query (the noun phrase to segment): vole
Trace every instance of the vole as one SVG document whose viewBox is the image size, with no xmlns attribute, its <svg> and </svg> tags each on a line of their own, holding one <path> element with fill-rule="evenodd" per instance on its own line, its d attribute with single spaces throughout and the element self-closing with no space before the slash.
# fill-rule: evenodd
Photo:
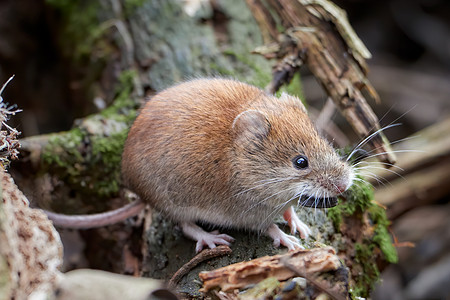
<svg viewBox="0 0 450 300">
<path fill-rule="evenodd" d="M 282 212 L 290 227 L 292 235 L 298 231 L 303 239 L 310 235 L 310 229 L 296 215 L 293 206 L 331 207 L 337 204 L 336 197 L 351 186 L 354 176 L 352 167 L 340 159 L 330 144 L 317 133 L 302 103 L 298 98 L 285 94 L 278 98 L 258 88 L 238 81 L 225 79 L 198 79 L 176 85 L 158 93 L 144 105 L 130 130 L 124 148 L 122 159 L 122 175 L 125 185 L 142 198 L 131 205 L 137 212 L 146 203 L 180 225 L 185 235 L 197 241 L 196 250 L 200 251 L 204 246 L 212 248 L 220 244 L 229 245 L 234 239 L 228 235 L 205 231 L 195 223 L 205 222 L 220 226 L 259 231 L 272 237 L 276 246 L 283 245 L 290 249 L 300 247 L 298 239 L 281 231 L 272 221 L 275 216 Z"/>
</svg>

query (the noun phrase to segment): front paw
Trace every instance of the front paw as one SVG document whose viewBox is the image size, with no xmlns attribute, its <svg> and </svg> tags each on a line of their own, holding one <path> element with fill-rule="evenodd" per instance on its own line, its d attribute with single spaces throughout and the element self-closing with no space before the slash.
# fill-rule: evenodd
<svg viewBox="0 0 450 300">
<path fill-rule="evenodd" d="M 286 210 L 283 215 L 284 219 L 287 221 L 290 228 L 293 235 L 298 231 L 302 239 L 306 239 L 311 233 L 310 227 L 300 220 L 295 212 L 293 207 L 292 206 Z"/>
<path fill-rule="evenodd" d="M 295 237 L 291 235 L 289 235 L 285 233 L 274 224 L 273 224 L 268 228 L 267 233 L 274 241 L 273 243 L 275 247 L 280 247 L 278 246 L 282 245 L 286 247 L 290 250 L 299 249 L 297 248 L 304 249 L 304 247 L 300 245 L 300 241 Z"/>
</svg>

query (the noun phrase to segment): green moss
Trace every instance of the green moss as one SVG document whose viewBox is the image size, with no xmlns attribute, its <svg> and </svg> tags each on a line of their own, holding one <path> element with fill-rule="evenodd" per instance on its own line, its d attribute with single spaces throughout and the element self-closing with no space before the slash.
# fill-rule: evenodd
<svg viewBox="0 0 450 300">
<path fill-rule="evenodd" d="M 398 256 L 397 251 L 392 242 L 392 240 L 391 236 L 388 231 L 386 226 L 381 225 L 377 225 L 375 229 L 374 235 L 373 238 L 373 242 L 377 244 L 383 254 L 385 259 L 390 263 L 397 263 L 398 261 Z"/>
<path fill-rule="evenodd" d="M 386 260 L 391 263 L 396 263 L 398 260 L 398 256 L 397 251 L 392 242 L 391 236 L 387 229 L 391 222 L 387 218 L 386 213 L 384 208 L 374 203 L 371 207 L 368 208 L 369 217 L 372 221 L 375 227 L 373 239 L 372 239 L 374 243 L 376 243 L 382 252 Z"/>
<path fill-rule="evenodd" d="M 86 134 L 78 128 L 76 128 L 66 132 L 57 134 L 50 136 L 49 140 L 43 152 L 42 157 L 45 164 L 51 165 L 66 169 L 69 176 L 78 176 L 80 173 L 79 163 L 83 161 L 83 154 L 81 153 L 79 148 Z"/>
<path fill-rule="evenodd" d="M 361 235 L 362 239 L 355 243 L 354 247 L 355 263 L 352 268 L 356 268 L 357 272 L 352 272 L 355 284 L 351 288 L 353 296 L 359 296 L 366 297 L 377 280 L 379 276 L 379 272 L 376 261 L 378 251 L 382 252 L 385 260 L 391 263 L 395 263 L 398 259 L 396 250 L 392 243 L 391 237 L 387 229 L 390 223 L 386 216 L 385 209 L 373 202 L 374 193 L 370 184 L 362 180 L 356 180 L 354 184 L 343 196 L 339 205 L 333 208 L 329 209 L 328 214 L 332 221 L 337 231 L 340 231 L 341 225 L 348 218 L 359 219 L 361 223 L 367 222 L 366 215 L 374 230 L 366 230 L 371 236 L 365 236 Z"/>
<path fill-rule="evenodd" d="M 332 221 L 335 228 L 339 231 L 340 226 L 341 226 L 343 220 L 342 217 L 342 211 L 341 209 L 342 203 L 339 199 L 339 203 L 336 207 L 328 209 L 327 214 L 327 215 L 331 220 Z"/>
<path fill-rule="evenodd" d="M 362 214 L 366 210 L 374 205 L 372 201 L 373 197 L 373 189 L 370 184 L 363 180 L 355 180 L 352 186 L 349 190 L 344 193 L 343 197 L 345 200 L 344 202 L 343 199 L 339 199 L 339 205 L 328 210 L 328 217 L 332 220 L 334 225 L 338 231 L 343 221 L 343 217 L 348 217 L 353 215 L 356 213 Z M 361 177 L 357 176 L 359 179 L 363 179 Z"/>
<path fill-rule="evenodd" d="M 374 245 L 369 243 L 359 244 L 361 243 L 355 243 L 355 261 L 361 268 L 357 275 L 353 275 L 353 280 L 355 281 L 355 285 L 351 287 L 351 294 L 353 299 L 357 298 L 355 296 L 363 297 L 367 297 L 369 292 L 379 277 L 379 271 L 377 265 L 374 263 L 368 263 L 373 261 L 374 251 Z"/>
<path fill-rule="evenodd" d="M 111 197 L 119 191 L 120 181 L 120 162 L 124 144 L 129 128 L 136 116 L 137 104 L 132 97 L 135 72 L 127 71 L 121 74 L 115 101 L 98 115 L 94 115 L 86 118 L 79 128 L 75 128 L 69 131 L 51 136 L 43 152 L 43 160 L 48 172 L 55 174 L 73 189 L 85 195 L 90 195 L 96 197 Z"/>
<path fill-rule="evenodd" d="M 363 180 L 359 181 L 356 181 L 352 187 L 345 195 L 347 202 L 352 206 L 353 206 L 352 210 L 357 210 L 364 211 L 373 205 L 376 205 L 372 201 L 374 197 L 374 192 L 371 184 Z M 357 178 L 362 179 L 361 176 Z"/>
<path fill-rule="evenodd" d="M 383 225 L 377 225 L 373 236 L 371 240 L 367 239 L 360 243 L 355 243 L 355 261 L 362 270 L 352 277 L 356 284 L 352 288 L 352 295 L 355 296 L 365 297 L 369 296 L 369 292 L 373 287 L 375 283 L 378 279 L 380 274 L 376 263 L 374 260 L 374 254 L 377 248 L 382 251 L 386 260 L 391 263 L 397 262 L 398 258 L 396 249 L 392 244 L 391 238 L 385 226 Z"/>
<path fill-rule="evenodd" d="M 43 160 L 49 172 L 56 174 L 70 186 L 79 192 L 98 197 L 109 197 L 115 194 L 119 191 L 120 181 L 120 161 L 124 143 L 129 129 L 126 129 L 107 137 L 101 136 L 88 136 L 87 132 L 81 131 L 77 128 L 70 131 L 56 135 L 50 139 L 43 153 Z"/>
<path fill-rule="evenodd" d="M 370 219 L 376 224 L 387 227 L 388 226 L 390 225 L 390 222 L 387 218 L 384 208 L 378 205 L 374 204 L 375 205 L 370 206 L 368 210 Z"/>
<path fill-rule="evenodd" d="M 213 62 L 210 63 L 210 68 L 213 72 L 214 71 L 223 76 L 237 77 L 235 73 L 236 72 L 234 72 L 228 68 L 227 68 L 224 66 L 222 66 L 217 63 L 213 61 Z"/>
<path fill-rule="evenodd" d="M 80 151 L 80 145 L 81 145 L 85 135 L 80 129 L 76 128 L 69 131 L 51 136 L 43 152 L 42 156 L 44 163 L 58 167 L 67 169 L 67 174 L 77 176 L 80 172 L 76 165 L 83 161 L 83 155 Z"/>
<path fill-rule="evenodd" d="M 108 137 L 100 137 L 92 140 L 92 157 L 91 164 L 93 167 L 97 166 L 101 166 L 101 171 L 97 173 L 94 179 L 94 185 L 93 187 L 96 193 L 100 196 L 109 196 L 115 194 L 119 191 L 120 183 L 120 169 L 121 155 L 123 151 L 123 147 L 129 130 L 127 129 Z"/>
</svg>

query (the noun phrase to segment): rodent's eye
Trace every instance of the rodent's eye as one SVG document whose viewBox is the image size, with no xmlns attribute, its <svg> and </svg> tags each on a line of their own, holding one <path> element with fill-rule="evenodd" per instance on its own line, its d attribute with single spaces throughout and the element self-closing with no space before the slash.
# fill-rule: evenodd
<svg viewBox="0 0 450 300">
<path fill-rule="evenodd" d="M 294 167 L 298 169 L 304 169 L 308 167 L 308 160 L 306 156 L 300 155 L 298 156 L 296 156 L 293 160 Z"/>
</svg>

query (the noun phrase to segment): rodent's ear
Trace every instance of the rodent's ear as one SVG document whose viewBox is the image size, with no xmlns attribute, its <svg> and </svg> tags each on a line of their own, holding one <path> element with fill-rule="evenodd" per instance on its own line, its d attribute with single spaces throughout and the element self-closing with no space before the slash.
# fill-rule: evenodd
<svg viewBox="0 0 450 300">
<path fill-rule="evenodd" d="M 255 138 L 260 139 L 266 138 L 270 131 L 270 124 L 266 115 L 258 110 L 248 110 L 239 114 L 233 121 L 232 128 L 238 138 L 251 139 Z"/>
<path fill-rule="evenodd" d="M 279 100 L 285 101 L 301 108 L 306 114 L 307 112 L 306 108 L 303 103 L 298 97 L 292 96 L 284 92 L 282 92 L 281 97 L 280 95 Z"/>
</svg>

